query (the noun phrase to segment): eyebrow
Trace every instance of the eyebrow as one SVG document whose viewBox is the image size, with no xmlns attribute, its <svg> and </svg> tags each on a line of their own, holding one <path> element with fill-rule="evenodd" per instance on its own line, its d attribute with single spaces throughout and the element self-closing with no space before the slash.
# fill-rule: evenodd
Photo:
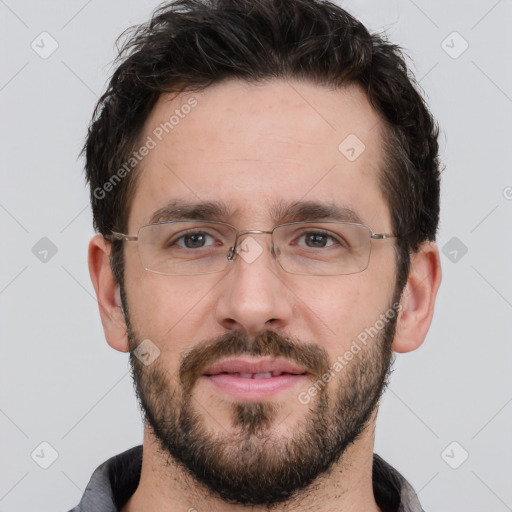
<svg viewBox="0 0 512 512">
<path fill-rule="evenodd" d="M 237 211 L 231 211 L 228 206 L 224 203 L 216 201 L 211 201 L 192 203 L 177 199 L 171 201 L 166 205 L 153 213 L 150 219 L 150 223 L 166 222 L 167 221 L 191 219 L 192 220 L 222 220 L 231 217 Z"/>
<path fill-rule="evenodd" d="M 340 206 L 332 202 L 304 201 L 299 201 L 290 203 L 279 202 L 271 211 L 272 218 L 277 222 L 294 222 L 324 220 L 343 222 L 362 223 L 360 216 L 352 209 Z"/>
<path fill-rule="evenodd" d="M 352 209 L 340 206 L 332 202 L 327 203 L 315 201 L 297 201 L 289 203 L 280 200 L 270 210 L 270 214 L 274 222 L 279 223 L 328 220 L 341 222 L 362 223 L 360 216 Z M 226 203 L 217 201 L 208 201 L 191 203 L 180 199 L 170 201 L 167 205 L 153 212 L 149 224 L 177 220 L 212 220 L 225 222 L 229 220 L 240 216 L 240 210 L 230 208 Z"/>
</svg>

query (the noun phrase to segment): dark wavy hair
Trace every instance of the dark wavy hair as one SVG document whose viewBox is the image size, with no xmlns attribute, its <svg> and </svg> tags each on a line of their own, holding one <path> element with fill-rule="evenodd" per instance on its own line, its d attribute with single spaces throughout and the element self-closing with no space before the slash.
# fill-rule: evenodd
<svg viewBox="0 0 512 512">
<path fill-rule="evenodd" d="M 128 160 L 136 148 L 145 122 L 160 95 L 165 92 L 199 91 L 223 80 L 232 79 L 259 82 L 275 78 L 305 80 L 321 86 L 338 87 L 355 84 L 363 88 L 372 107 L 380 114 L 385 126 L 384 142 L 385 156 L 381 166 L 379 183 L 391 213 L 394 232 L 401 236 L 397 240 L 397 286 L 401 290 L 408 277 L 411 253 L 418 250 L 422 242 L 435 240 L 439 218 L 440 173 L 438 154 L 438 127 L 420 93 L 418 85 L 408 69 L 401 49 L 379 34 L 372 34 L 357 20 L 336 4 L 325 0 L 178 0 L 159 6 L 148 23 L 127 30 L 116 61 L 117 66 L 104 93 L 97 103 L 84 147 L 86 176 L 89 184 L 95 229 L 107 237 L 112 231 L 125 232 L 129 210 L 137 179 L 136 169 L 107 189 L 105 185 Z M 113 241 L 111 264 L 117 283 L 123 284 L 123 242 Z"/>
</svg>

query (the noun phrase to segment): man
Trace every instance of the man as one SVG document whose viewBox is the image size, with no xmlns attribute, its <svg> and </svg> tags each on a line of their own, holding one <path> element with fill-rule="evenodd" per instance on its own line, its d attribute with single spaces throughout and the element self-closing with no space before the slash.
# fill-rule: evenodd
<svg viewBox="0 0 512 512">
<path fill-rule="evenodd" d="M 335 511 L 422 511 L 416 493 L 403 477 L 373 451 L 377 405 L 388 380 L 394 352 L 409 352 L 421 346 L 430 325 L 441 274 L 435 238 L 439 212 L 438 128 L 413 83 L 399 49 L 366 29 L 339 6 L 320 0 L 183 0 L 164 6 L 126 42 L 119 65 L 97 107 L 84 150 L 97 236 L 89 244 L 89 265 L 107 341 L 115 349 L 129 354 L 145 427 L 143 444 L 111 459 L 96 470 L 76 511 Z"/>
</svg>

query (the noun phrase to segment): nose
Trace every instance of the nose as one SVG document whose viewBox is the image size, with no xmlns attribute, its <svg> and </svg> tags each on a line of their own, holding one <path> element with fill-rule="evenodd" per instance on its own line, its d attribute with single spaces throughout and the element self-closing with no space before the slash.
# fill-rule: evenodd
<svg viewBox="0 0 512 512">
<path fill-rule="evenodd" d="M 292 301 L 293 295 L 285 283 L 285 277 L 270 247 L 271 237 L 265 234 L 260 235 L 248 234 L 239 240 L 236 254 L 231 264 L 231 268 L 228 273 L 219 284 L 219 296 L 216 307 L 216 315 L 217 321 L 225 330 L 239 330 L 250 336 L 254 336 L 270 328 L 277 330 L 283 329 L 290 323 L 293 311 Z"/>
</svg>

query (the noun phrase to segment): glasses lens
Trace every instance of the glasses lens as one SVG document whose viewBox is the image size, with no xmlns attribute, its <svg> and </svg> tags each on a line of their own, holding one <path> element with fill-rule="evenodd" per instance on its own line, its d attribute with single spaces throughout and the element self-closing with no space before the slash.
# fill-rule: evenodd
<svg viewBox="0 0 512 512">
<path fill-rule="evenodd" d="M 279 261 L 281 266 L 285 271 L 296 274 L 315 275 L 337 275 L 357 273 L 367 269 L 371 248 L 371 231 L 368 227 L 357 224 L 328 223 L 289 224 L 277 227 L 274 232 L 275 242 L 279 249 L 280 255 Z"/>
<path fill-rule="evenodd" d="M 139 229 L 139 251 L 142 263 L 145 269 L 158 273 L 169 275 L 189 275 L 219 272 L 225 269 L 229 263 L 227 259 L 228 250 L 234 243 L 236 232 L 232 227 L 221 223 L 201 221 L 196 222 L 186 221 L 178 221 L 165 223 L 152 224 Z"/>
</svg>

